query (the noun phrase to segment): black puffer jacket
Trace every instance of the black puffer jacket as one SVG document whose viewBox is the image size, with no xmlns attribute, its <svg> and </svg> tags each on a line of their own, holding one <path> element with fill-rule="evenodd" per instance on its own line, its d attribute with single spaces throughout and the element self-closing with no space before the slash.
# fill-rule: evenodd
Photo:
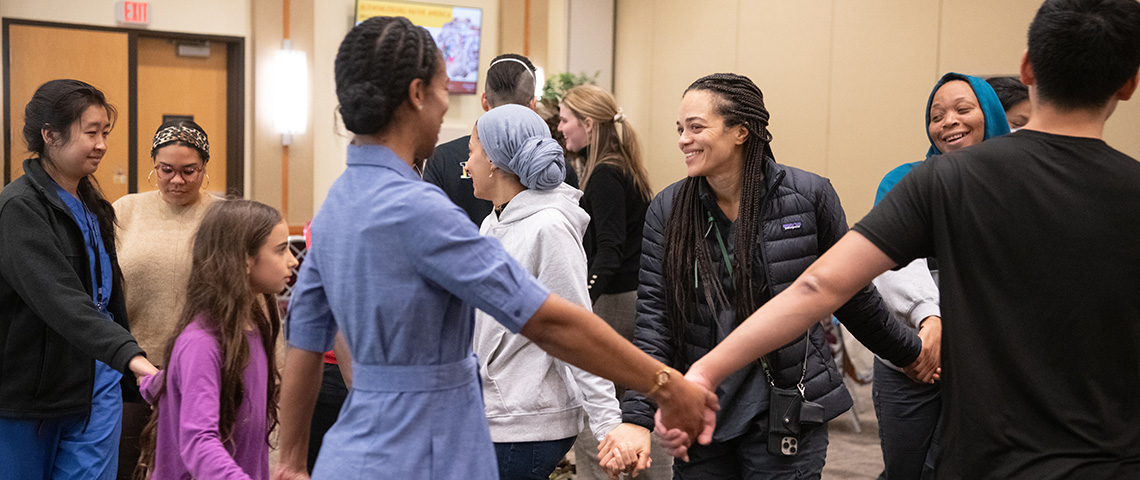
<svg viewBox="0 0 1140 480">
<path fill-rule="evenodd" d="M 771 298 L 788 287 L 810 264 L 844 235 L 848 228 L 838 197 L 827 178 L 780 164 L 768 157 L 765 168 L 766 192 L 762 209 L 763 221 L 754 254 L 754 276 L 765 289 L 761 298 Z M 647 213 L 643 237 L 637 321 L 634 342 L 643 351 L 683 372 L 725 338 L 737 324 L 736 313 L 730 309 L 713 313 L 698 290 L 685 334 L 681 365 L 673 365 L 674 350 L 666 315 L 666 299 L 664 279 L 664 231 L 681 181 L 671 185 L 654 198 Z M 808 335 L 783 347 L 768 355 L 777 387 L 792 388 L 800 379 L 807 349 L 805 397 L 824 406 L 827 420 L 849 409 L 852 402 L 833 361 L 821 328 L 816 324 Z M 891 320 L 877 293 L 869 285 L 834 313 L 860 341 L 882 357 L 903 366 L 912 363 L 921 351 L 918 336 Z M 761 363 L 755 362 L 727 377 L 716 390 L 720 403 L 714 441 L 725 441 L 743 434 L 754 423 L 766 426 L 769 389 Z M 622 405 L 624 421 L 652 429 L 656 406 L 647 398 L 629 390 Z M 731 256 L 734 222 L 729 222 L 717 205 L 714 194 L 703 177 L 700 181 L 702 203 L 715 219 Z M 725 266 L 715 234 L 705 236 L 724 290 L 731 299 L 735 288 Z"/>
<path fill-rule="evenodd" d="M 25 174 L 4 188 L 0 196 L 0 418 L 45 419 L 90 413 L 95 376 L 95 358 L 125 374 L 122 383 L 124 399 L 130 401 L 142 400 L 128 365 L 133 357 L 144 354 L 129 330 L 115 246 L 104 233 L 105 247 L 114 269 L 112 292 L 108 307 L 114 321 L 110 321 L 92 304 L 91 277 L 84 239 L 79 226 L 55 191 L 53 182 L 37 158 L 24 162 Z"/>
</svg>

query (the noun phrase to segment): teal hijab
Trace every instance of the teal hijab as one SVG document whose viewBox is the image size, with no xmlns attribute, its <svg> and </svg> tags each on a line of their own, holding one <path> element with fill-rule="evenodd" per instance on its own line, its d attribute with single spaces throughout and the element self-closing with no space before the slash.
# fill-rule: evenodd
<svg viewBox="0 0 1140 480">
<path fill-rule="evenodd" d="M 926 105 L 924 128 L 927 132 L 928 140 L 932 143 L 926 155 L 928 157 L 944 153 L 935 146 L 929 134 L 929 128 L 925 128 L 930 122 L 930 109 L 933 98 L 939 89 L 947 82 L 958 80 L 967 82 L 975 93 L 984 116 L 984 136 L 983 141 L 1010 133 L 1007 119 L 999 98 L 991 86 L 983 79 L 973 76 L 951 72 L 946 74 L 940 79 L 931 92 Z"/>
<path fill-rule="evenodd" d="M 977 98 L 984 117 L 984 136 L 983 141 L 1010 133 L 1007 119 L 1001 103 L 993 88 L 984 80 L 978 77 L 951 72 L 942 76 L 930 93 L 924 115 L 925 119 L 924 126 L 930 146 L 926 154 L 926 158 L 943 153 L 935 145 L 929 133 L 930 109 L 933 98 L 939 89 L 949 81 L 965 81 L 971 87 Z M 921 162 L 914 162 L 898 166 L 889 172 L 882 180 L 877 190 L 874 205 L 878 204 L 889 191 L 912 169 Z"/>
</svg>

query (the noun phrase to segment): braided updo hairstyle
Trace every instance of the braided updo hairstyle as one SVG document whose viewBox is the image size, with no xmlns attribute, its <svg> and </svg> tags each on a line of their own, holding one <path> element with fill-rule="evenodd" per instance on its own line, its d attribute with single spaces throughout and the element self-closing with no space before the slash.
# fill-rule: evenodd
<svg viewBox="0 0 1140 480">
<path fill-rule="evenodd" d="M 359 24 L 348 33 L 339 47 L 334 68 L 339 110 L 347 129 L 356 134 L 371 134 L 384 131 L 392 121 L 396 110 L 408 97 L 410 83 L 417 78 L 423 80 L 425 85 L 430 85 L 440 59 L 437 47 L 427 30 L 416 26 L 404 17 L 373 17 Z"/>
<path fill-rule="evenodd" d="M 684 92 L 707 91 L 714 97 L 716 113 L 723 117 L 725 128 L 743 125 L 748 133 L 743 149 L 741 197 L 735 233 L 731 241 L 735 245 L 732 267 L 735 295 L 729 300 L 713 267 L 711 253 L 705 240 L 709 215 L 699 199 L 699 178 L 688 177 L 678 191 L 665 230 L 665 279 L 667 311 L 675 355 L 675 364 L 682 365 L 685 328 L 695 300 L 694 267 L 706 302 L 713 311 L 735 308 L 737 325 L 757 308 L 757 294 L 765 288 L 763 279 L 753 280 L 752 275 L 753 245 L 761 222 L 765 156 L 772 157 L 769 145 L 773 137 L 768 130 L 769 114 L 764 105 L 762 91 L 747 77 L 726 72 L 703 77 L 692 83 Z"/>
</svg>

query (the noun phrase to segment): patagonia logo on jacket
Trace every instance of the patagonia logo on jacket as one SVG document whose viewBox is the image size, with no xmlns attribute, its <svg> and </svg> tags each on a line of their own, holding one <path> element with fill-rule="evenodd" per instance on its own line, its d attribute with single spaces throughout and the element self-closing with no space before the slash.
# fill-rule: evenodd
<svg viewBox="0 0 1140 480">
<path fill-rule="evenodd" d="M 784 223 L 782 226 L 783 230 L 787 231 L 801 228 L 802 224 L 802 222 L 792 222 L 788 223 Z"/>
</svg>

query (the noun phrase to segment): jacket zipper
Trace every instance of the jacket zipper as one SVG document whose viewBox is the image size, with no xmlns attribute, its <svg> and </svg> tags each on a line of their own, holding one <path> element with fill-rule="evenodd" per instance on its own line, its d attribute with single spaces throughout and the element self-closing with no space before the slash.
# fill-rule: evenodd
<svg viewBox="0 0 1140 480">
<path fill-rule="evenodd" d="M 66 209 L 59 206 L 52 202 L 44 187 L 37 183 L 36 187 L 39 192 L 44 198 L 49 206 L 58 212 L 64 214 L 67 218 L 71 219 L 75 227 L 80 230 L 80 237 L 82 237 L 82 230 Z M 88 422 L 93 406 L 94 387 L 95 379 L 94 365 L 92 362 L 92 376 L 91 380 L 88 384 L 89 388 L 87 397 L 88 415 Z M 40 380 L 38 377 L 36 383 L 36 390 L 38 395 Z M 88 258 L 88 268 L 90 268 L 90 258 Z M 96 287 L 92 285 L 90 288 L 94 289 Z M 45 355 L 46 353 L 46 340 L 45 342 Z M 86 431 L 86 423 L 83 430 Z M 98 259 L 96 261 L 98 265 Z"/>
<path fill-rule="evenodd" d="M 766 256 L 766 243 L 763 232 L 766 210 L 773 194 L 778 189 L 786 175 L 785 171 L 781 170 L 776 176 L 772 184 L 767 190 L 761 200 L 760 219 L 758 226 L 759 231 L 757 233 L 759 237 L 760 245 L 759 251 L 761 264 L 764 265 L 765 289 L 768 294 L 769 300 L 774 297 L 774 290 L 772 286 L 772 279 Z"/>
</svg>

